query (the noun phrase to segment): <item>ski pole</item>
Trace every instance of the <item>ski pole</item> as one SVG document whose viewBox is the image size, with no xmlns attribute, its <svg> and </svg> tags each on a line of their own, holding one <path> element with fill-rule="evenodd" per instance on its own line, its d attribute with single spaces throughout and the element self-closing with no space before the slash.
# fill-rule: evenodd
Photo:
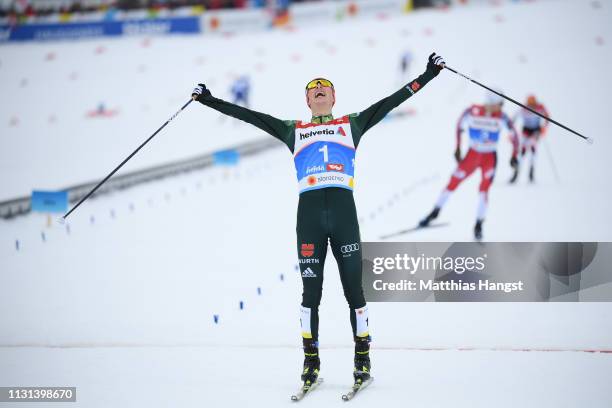
<svg viewBox="0 0 612 408">
<path fill-rule="evenodd" d="M 560 178 L 557 169 L 553 156 L 546 139 L 543 142 L 547 156 L 549 159 L 555 178 L 558 184 L 560 182 Z"/>
<path fill-rule="evenodd" d="M 154 137 L 171 121 L 177 117 L 179 113 L 183 111 L 196 97 L 193 97 L 187 102 L 174 114 L 146 140 L 113 170 L 101 181 L 88 193 L 71 209 L 62 217 L 62 221 L 64 220 L 96 191 L 109 179 L 124 165 Z"/>
<path fill-rule="evenodd" d="M 493 93 L 535 114 L 550 122 L 555 124 L 560 127 L 578 136 L 585 140 L 589 143 L 592 144 L 594 140 L 591 138 L 583 135 L 560 123 L 544 115 L 501 93 L 494 90 L 487 86 L 452 68 L 445 64 L 445 68 L 475 84 L 480 86 Z"/>
</svg>

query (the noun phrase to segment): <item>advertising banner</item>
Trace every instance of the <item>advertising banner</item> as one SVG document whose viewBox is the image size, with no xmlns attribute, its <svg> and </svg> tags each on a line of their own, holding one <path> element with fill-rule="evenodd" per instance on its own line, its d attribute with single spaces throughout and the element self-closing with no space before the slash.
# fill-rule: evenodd
<svg viewBox="0 0 612 408">
<path fill-rule="evenodd" d="M 34 24 L 25 24 L 12 27 L 6 26 L 0 26 L 0 41 L 25 41 L 66 40 L 106 36 L 139 35 L 191 34 L 201 33 L 200 18 L 196 16 L 188 17 L 164 18 L 152 19 L 116 21 Z"/>
<path fill-rule="evenodd" d="M 224 10 L 205 12 L 202 16 L 202 29 L 207 33 L 230 33 L 239 32 L 260 31 L 268 29 L 272 26 L 271 14 L 266 9 L 247 9 L 245 10 Z"/>
</svg>

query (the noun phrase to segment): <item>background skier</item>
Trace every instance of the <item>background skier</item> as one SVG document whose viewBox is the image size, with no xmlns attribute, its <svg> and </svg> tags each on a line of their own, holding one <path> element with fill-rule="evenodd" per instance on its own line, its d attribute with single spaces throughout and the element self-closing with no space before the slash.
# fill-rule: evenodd
<svg viewBox="0 0 612 408">
<path fill-rule="evenodd" d="M 453 191 L 479 167 L 481 171 L 481 182 L 479 188 L 479 198 L 476 221 L 474 229 L 474 237 L 479 241 L 482 237 L 482 225 L 485 218 L 488 205 L 488 192 L 494 178 L 497 162 L 497 146 L 501 131 L 505 129 L 510 132 L 513 149 L 510 165 L 515 169 L 518 164 L 517 156 L 518 152 L 518 139 L 512 121 L 502 110 L 503 100 L 500 96 L 488 92 L 484 105 L 473 105 L 462 114 L 457 124 L 455 158 L 459 164 L 451 177 L 447 186 L 440 195 L 432 211 L 419 224 L 420 228 L 428 226 L 430 222 L 438 217 L 440 211 Z M 461 153 L 461 141 L 462 133 L 467 130 L 470 146 L 466 156 L 462 158 Z"/>
<path fill-rule="evenodd" d="M 519 173 L 519 169 L 526 156 L 530 154 L 529 171 L 529 181 L 532 182 L 535 180 L 535 165 L 537 153 L 537 145 L 540 139 L 546 132 L 548 125 L 548 121 L 533 113 L 526 109 L 522 108 L 517 114 L 515 120 L 518 119 L 522 121 L 522 132 L 520 152 L 520 160 L 510 181 L 512 183 L 516 182 Z M 525 104 L 529 107 L 545 116 L 550 116 L 545 106 L 538 101 L 534 95 L 529 95 Z"/>
</svg>

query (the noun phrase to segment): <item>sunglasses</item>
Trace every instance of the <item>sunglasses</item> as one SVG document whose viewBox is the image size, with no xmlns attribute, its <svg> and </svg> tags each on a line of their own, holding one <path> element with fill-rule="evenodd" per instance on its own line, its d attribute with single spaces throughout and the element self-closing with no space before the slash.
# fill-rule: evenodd
<svg viewBox="0 0 612 408">
<path fill-rule="evenodd" d="M 328 80 L 323 78 L 316 78 L 309 82 L 306 86 L 306 91 L 316 88 L 319 84 L 324 87 L 329 87 L 333 88 L 334 87 L 331 81 Z"/>
</svg>

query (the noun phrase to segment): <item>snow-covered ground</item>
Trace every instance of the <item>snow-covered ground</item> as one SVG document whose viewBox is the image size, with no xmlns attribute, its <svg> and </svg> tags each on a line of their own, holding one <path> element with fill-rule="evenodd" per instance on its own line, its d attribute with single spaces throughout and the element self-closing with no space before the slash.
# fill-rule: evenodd
<svg viewBox="0 0 612 408">
<path fill-rule="evenodd" d="M 301 359 L 301 350 L 283 348 L 185 347 L 148 347 L 144 348 L 67 349 L 19 349 L 1 353 L 4 365 L 12 371 L 11 384 L 77 384 L 77 404 L 41 403 L 34 406 L 67 407 L 291 407 L 289 396 L 296 388 L 296 366 L 290 363 Z M 371 388 L 350 402 L 351 406 L 417 407 L 608 407 L 611 399 L 609 387 L 610 358 L 592 354 L 527 353 L 465 352 L 450 351 L 432 352 L 397 350 L 375 350 L 377 377 Z M 322 350 L 324 385 L 298 405 L 309 407 L 339 407 L 345 404 L 340 398 L 350 380 L 352 350 L 346 349 Z M 25 368 L 24 361 L 32 361 Z"/>
<path fill-rule="evenodd" d="M 335 81 L 337 96 L 336 114 L 359 111 L 396 88 L 398 56 L 407 47 L 415 52 L 414 75 L 420 73 L 430 49 L 441 53 L 453 67 L 521 99 L 533 91 L 545 102 L 554 117 L 596 139 L 593 147 L 559 129 L 551 128 L 546 141 L 561 176 L 557 182 L 544 149 L 539 158 L 537 184 L 507 187 L 509 143 L 501 143 L 497 182 L 493 188 L 484 237 L 493 241 L 611 241 L 610 140 L 606 136 L 612 34 L 610 1 L 540 1 L 442 12 L 426 11 L 402 17 L 230 37 L 153 38 L 147 47 L 135 39 L 2 46 L 0 56 L 0 200 L 27 194 L 33 188 L 54 188 L 100 178 L 181 105 L 197 81 L 206 80 L 215 94 L 225 98 L 232 76 L 248 72 L 253 77 L 253 107 L 282 118 L 308 118 L 302 92 L 305 81 L 321 74 Z M 101 407 L 286 406 L 298 383 L 301 361 L 298 313 L 301 285 L 295 266 L 296 183 L 290 153 L 280 148 L 246 159 L 236 167 L 207 169 L 147 184 L 88 201 L 71 216 L 69 226 L 45 227 L 45 216 L 33 214 L 0 223 L 0 385 L 77 385 L 79 402 L 65 406 Z M 362 406 L 451 406 L 610 407 L 612 398 L 607 382 L 612 372 L 612 354 L 586 351 L 612 350 L 612 307 L 607 303 L 507 304 L 371 303 L 374 386 L 350 404 Z M 402 107 L 415 109 L 416 115 L 383 122 L 365 136 L 357 154 L 356 199 L 365 242 L 412 225 L 429 209 L 453 168 L 454 126 L 466 105 L 482 100 L 481 90 L 446 71 Z M 184 112 L 127 166 L 129 171 L 266 136 L 246 125 L 220 120 L 219 115 L 196 104 Z M 326 384 L 302 404 L 313 406 L 340 404 L 340 394 L 351 381 L 351 341 L 348 315 L 334 261 L 328 259 L 321 316 L 322 375 Z M 450 226 L 398 237 L 405 240 L 459 241 L 471 239 L 478 179 L 474 177 L 458 190 L 441 216 Z M 100 101 L 120 113 L 111 119 L 85 119 Z"/>
</svg>

